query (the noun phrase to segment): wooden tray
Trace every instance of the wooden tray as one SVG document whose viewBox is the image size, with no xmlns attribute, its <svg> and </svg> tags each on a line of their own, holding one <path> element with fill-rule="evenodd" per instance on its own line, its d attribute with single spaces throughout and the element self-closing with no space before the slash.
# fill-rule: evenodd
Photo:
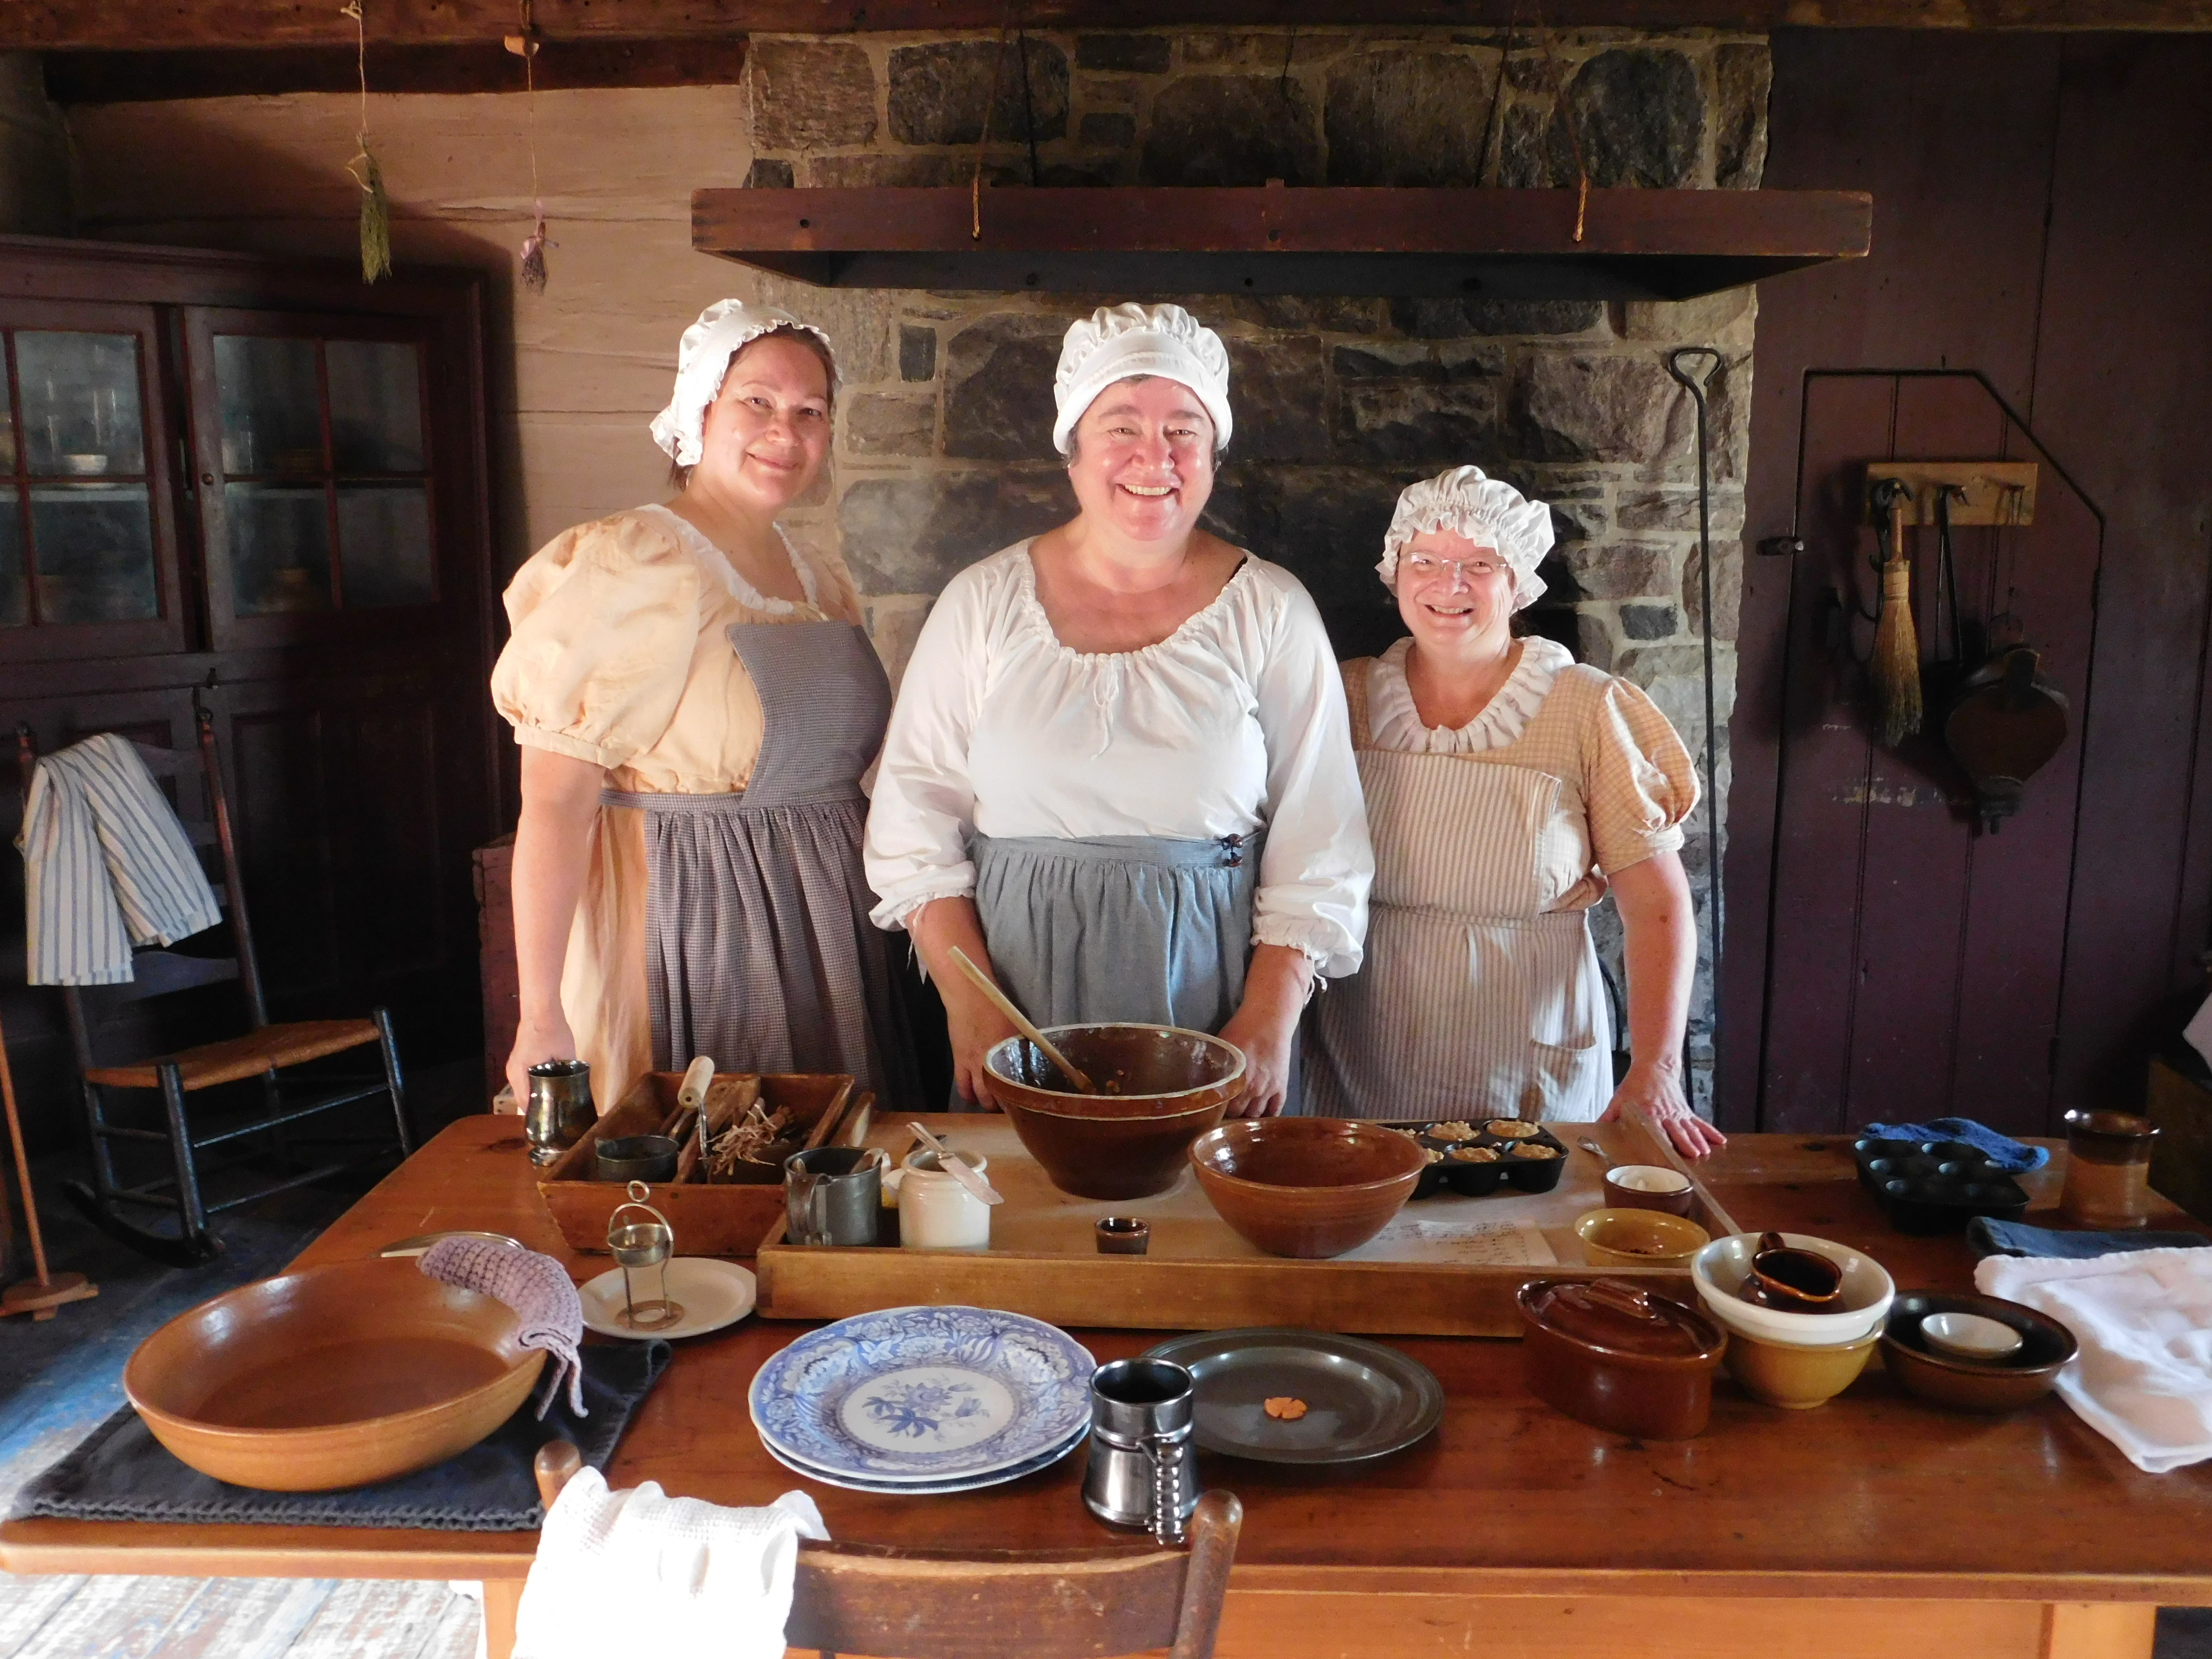
<svg viewBox="0 0 2212 1659">
<path fill-rule="evenodd" d="M 1695 1299 L 1686 1274 L 1665 1269 L 1592 1268 L 1571 1229 L 1577 1217 L 1603 1204 L 1599 1160 L 1574 1149 L 1554 1192 L 1465 1198 L 1447 1192 L 1410 1203 L 1379 1238 L 1333 1261 L 1299 1261 L 1262 1255 L 1221 1221 L 1188 1170 L 1171 1191 L 1153 1199 L 1104 1202 L 1075 1198 L 1053 1188 L 1001 1115 L 934 1115 L 922 1121 L 957 1146 L 982 1152 L 1006 1202 L 993 1212 L 994 1249 L 979 1251 L 911 1251 L 893 1248 L 798 1247 L 785 1243 L 780 1219 L 762 1243 L 756 1263 L 761 1315 L 769 1318 L 825 1319 L 901 1305 L 965 1303 L 1016 1311 L 1064 1326 L 1188 1330 L 1284 1324 L 1344 1333 L 1519 1337 L 1518 1287 L 1535 1276 L 1648 1278 L 1684 1300 Z M 1552 1265 L 1483 1260 L 1480 1224 L 1524 1223 L 1535 1229 L 1556 1260 Z M 1569 1146 L 1587 1133 L 1620 1162 L 1679 1164 L 1635 1126 L 1568 1125 L 1561 1134 Z M 1094 1223 L 1113 1213 L 1139 1215 L 1152 1224 L 1151 1254 L 1139 1257 L 1098 1254 Z M 910 1139 L 900 1117 L 839 1137 L 849 1144 L 881 1145 L 900 1157 Z M 1692 1218 L 1717 1236 L 1737 1229 L 1694 1173 L 1686 1170 L 1697 1196 Z"/>
<path fill-rule="evenodd" d="M 595 1146 L 602 1139 L 659 1133 L 676 1111 L 681 1073 L 653 1072 L 640 1079 L 616 1107 L 599 1118 L 590 1132 L 548 1170 L 537 1185 L 539 1196 L 571 1249 L 605 1255 L 608 1223 L 615 1209 L 629 1199 L 625 1183 L 593 1179 Z M 676 1254 L 690 1256 L 750 1256 L 773 1226 L 779 1230 L 785 1213 L 782 1183 L 708 1183 L 701 1178 L 699 1139 L 696 1128 L 685 1143 L 675 1182 L 651 1184 L 647 1200 L 666 1216 L 674 1232 Z M 826 1144 L 843 1127 L 854 1095 L 854 1079 L 844 1074 L 716 1074 L 708 1091 L 708 1104 L 754 1092 L 769 1108 L 795 1107 L 794 1121 L 809 1148 Z"/>
</svg>

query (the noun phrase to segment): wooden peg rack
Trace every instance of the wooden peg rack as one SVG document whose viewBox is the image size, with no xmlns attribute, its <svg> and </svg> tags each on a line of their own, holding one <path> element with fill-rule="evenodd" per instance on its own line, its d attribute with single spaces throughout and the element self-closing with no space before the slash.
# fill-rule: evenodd
<svg viewBox="0 0 2212 1659">
<path fill-rule="evenodd" d="M 1911 495 L 1900 503 L 1905 524 L 1932 527 L 1936 523 L 1936 505 L 1938 487 L 1952 484 L 1966 490 L 1965 500 L 1953 499 L 1948 517 L 1953 526 L 2023 526 L 2033 524 L 2039 471 L 2037 463 L 2003 461 L 1895 461 L 1869 464 L 1866 480 L 1869 522 L 1884 517 L 1871 506 L 1875 486 L 1891 479 L 1906 484 Z"/>
</svg>

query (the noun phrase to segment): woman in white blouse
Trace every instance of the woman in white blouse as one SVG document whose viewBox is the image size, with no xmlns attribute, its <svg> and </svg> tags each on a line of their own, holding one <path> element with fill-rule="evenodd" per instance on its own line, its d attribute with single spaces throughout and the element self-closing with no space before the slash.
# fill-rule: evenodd
<svg viewBox="0 0 2212 1659">
<path fill-rule="evenodd" d="M 1310 1035 L 1310 1093 L 1319 1109 L 1345 1115 L 1590 1120 L 1634 1112 L 1694 1158 L 1723 1144 L 1720 1133 L 1692 1114 L 1682 1085 L 1681 1048 L 1696 956 L 1695 921 L 1678 852 L 1698 787 L 1687 752 L 1665 716 L 1638 686 L 1585 665 L 1542 637 L 1514 638 L 1510 618 L 1545 591 L 1536 567 L 1553 540 L 1547 507 L 1467 465 L 1410 487 L 1402 494 L 1377 568 L 1411 635 L 1381 657 L 1347 661 L 1342 670 L 1378 861 L 1366 969 L 1316 1009 Z M 1585 914 L 1611 887 L 1624 927 L 1632 1065 L 1615 1088 L 1607 999 Z"/>
<path fill-rule="evenodd" d="M 1079 511 L 1073 520 L 971 565 L 949 583 L 918 638 L 892 717 L 869 817 L 865 856 L 879 927 L 908 928 L 944 996 L 961 1093 L 995 1106 L 981 1056 L 1011 1030 L 951 963 L 956 945 L 987 969 L 1040 1025 L 1133 1019 L 1217 1032 L 1246 1053 L 1252 1085 L 1241 1112 L 1278 1113 L 1294 1092 L 1296 1027 L 1316 976 L 1350 975 L 1359 966 L 1372 862 L 1339 677 L 1318 612 L 1295 577 L 1198 529 L 1231 427 L 1226 352 L 1218 337 L 1176 306 L 1101 308 L 1068 330 L 1055 379 L 1054 446 L 1065 458 Z"/>
</svg>

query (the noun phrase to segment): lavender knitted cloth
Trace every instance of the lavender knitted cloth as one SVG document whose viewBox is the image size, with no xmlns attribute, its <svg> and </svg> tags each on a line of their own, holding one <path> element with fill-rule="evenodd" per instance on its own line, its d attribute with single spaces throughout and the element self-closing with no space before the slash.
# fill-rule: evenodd
<svg viewBox="0 0 2212 1659">
<path fill-rule="evenodd" d="M 440 1241 L 422 1255 L 417 1265 L 423 1274 L 445 1283 L 493 1297 L 512 1308 L 521 1322 L 518 1340 L 524 1347 L 545 1350 L 550 1359 L 545 1388 L 537 1405 L 537 1417 L 543 1419 L 566 1376 L 568 1408 L 579 1417 L 587 1416 L 581 1395 L 582 1372 L 578 1351 L 584 1327 L 580 1294 L 562 1265 L 551 1256 L 481 1239 L 454 1237 Z"/>
</svg>

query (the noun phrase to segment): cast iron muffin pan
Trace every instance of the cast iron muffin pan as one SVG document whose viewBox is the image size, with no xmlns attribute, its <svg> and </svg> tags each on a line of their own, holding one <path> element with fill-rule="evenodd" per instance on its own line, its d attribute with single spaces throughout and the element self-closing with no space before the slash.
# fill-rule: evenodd
<svg viewBox="0 0 2212 1659">
<path fill-rule="evenodd" d="M 1486 1124 L 1506 1120 L 1464 1120 L 1476 1133 L 1471 1139 L 1453 1139 L 1433 1134 L 1438 1122 L 1402 1123 L 1394 1126 L 1412 1135 L 1425 1151 L 1436 1155 L 1425 1170 L 1413 1195 L 1415 1200 L 1430 1196 L 1446 1187 L 1464 1196 L 1487 1196 L 1507 1186 L 1524 1193 L 1547 1193 L 1558 1185 L 1567 1158 L 1565 1146 L 1547 1131 L 1532 1124 L 1534 1133 L 1515 1138 L 1492 1133 Z M 1498 1154 L 1494 1161 L 1468 1162 L 1454 1160 L 1450 1154 L 1455 1147 L 1483 1147 Z M 1532 1159 L 1514 1157 L 1512 1147 L 1531 1144 L 1550 1147 L 1554 1156 Z"/>
<path fill-rule="evenodd" d="M 1853 1153 L 1859 1176 L 1883 1205 L 1892 1225 L 1903 1234 L 1929 1236 L 1960 1229 L 1970 1218 L 1983 1216 L 2017 1221 L 2027 1211 L 2029 1196 L 2010 1175 L 1968 1143 L 1942 1140 L 1917 1141 L 1862 1137 L 1854 1142 Z"/>
</svg>

